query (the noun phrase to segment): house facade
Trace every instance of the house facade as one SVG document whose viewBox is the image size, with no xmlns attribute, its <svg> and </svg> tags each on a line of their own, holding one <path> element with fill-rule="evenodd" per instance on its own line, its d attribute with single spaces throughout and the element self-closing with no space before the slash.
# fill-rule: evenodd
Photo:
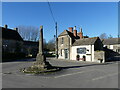
<svg viewBox="0 0 120 90">
<path fill-rule="evenodd" d="M 35 57 L 36 56 L 38 52 L 38 48 L 39 44 L 38 42 L 30 41 L 24 41 L 18 32 L 18 28 L 11 29 L 7 27 L 9 26 L 5 25 L 3 26 L 5 27 L 0 27 L 2 31 L 2 49 L 3 57 L 6 57 L 6 55 L 10 55 L 10 54 L 15 56 L 17 54 L 21 54 L 19 53 L 26 55 L 24 56 L 29 57 L 30 56 L 31 57 Z"/>
<path fill-rule="evenodd" d="M 98 38 L 100 37 L 96 37 L 90 38 L 87 36 L 83 36 L 82 28 L 80 28 L 80 32 L 77 33 L 76 27 L 74 27 L 74 31 L 72 27 L 71 28 L 70 26 L 69 31 L 68 30 L 64 30 L 58 37 L 58 58 L 61 59 L 77 60 L 88 61 L 99 62 L 97 61 L 103 60 L 104 62 L 104 52 L 102 51 L 103 49 L 103 45 L 100 39 Z M 97 55 L 99 51 L 99 53 L 101 52 L 100 56 L 99 54 L 98 57 L 95 57 L 96 53 Z"/>
<path fill-rule="evenodd" d="M 22 38 L 19 34 L 18 32 L 18 28 L 13 29 L 9 29 L 7 25 L 3 26 L 5 27 L 0 27 L 2 31 L 2 52 L 5 53 L 18 53 L 23 51 L 22 47 L 23 43 L 23 39 Z"/>
</svg>

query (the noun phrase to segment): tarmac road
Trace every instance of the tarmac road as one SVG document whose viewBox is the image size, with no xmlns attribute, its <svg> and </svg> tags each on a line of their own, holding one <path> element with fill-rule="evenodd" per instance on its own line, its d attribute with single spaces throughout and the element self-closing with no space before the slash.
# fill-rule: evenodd
<svg viewBox="0 0 120 90">
<path fill-rule="evenodd" d="M 47 75 L 34 75 L 26 74 L 19 72 L 20 69 L 26 67 L 30 66 L 35 62 L 33 61 L 21 61 L 13 62 L 6 62 L 2 64 L 2 71 L 0 74 L 2 74 L 2 88 L 118 88 L 118 62 L 109 62 L 105 64 L 94 63 L 88 62 L 79 61 L 61 60 L 50 59 L 49 61 L 52 65 L 57 66 L 59 66 L 65 68 L 61 71 Z"/>
</svg>

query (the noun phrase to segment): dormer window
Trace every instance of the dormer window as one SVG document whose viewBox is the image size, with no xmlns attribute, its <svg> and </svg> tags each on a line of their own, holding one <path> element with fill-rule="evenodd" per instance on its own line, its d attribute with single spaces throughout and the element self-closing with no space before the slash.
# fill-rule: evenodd
<svg viewBox="0 0 120 90">
<path fill-rule="evenodd" d="M 61 40 L 61 44 L 65 43 L 64 42 L 64 38 L 62 36 Z"/>
</svg>

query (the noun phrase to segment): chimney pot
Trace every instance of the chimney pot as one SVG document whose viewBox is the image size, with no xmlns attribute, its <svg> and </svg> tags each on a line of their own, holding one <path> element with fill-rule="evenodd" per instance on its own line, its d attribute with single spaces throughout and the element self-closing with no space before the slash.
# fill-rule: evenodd
<svg viewBox="0 0 120 90">
<path fill-rule="evenodd" d="M 77 33 L 76 26 L 74 28 L 74 36 L 77 37 Z"/>
<path fill-rule="evenodd" d="M 83 37 L 82 27 L 81 29 L 80 27 L 80 31 L 79 36 L 81 40 Z"/>
<path fill-rule="evenodd" d="M 18 31 L 18 28 L 14 28 L 14 30 Z"/>
<path fill-rule="evenodd" d="M 74 30 L 76 30 L 76 26 L 74 26 Z"/>
<path fill-rule="evenodd" d="M 69 27 L 69 30 L 72 34 L 73 32 L 73 27 Z"/>
<path fill-rule="evenodd" d="M 7 30 L 8 27 L 5 23 L 4 28 L 6 28 Z"/>
<path fill-rule="evenodd" d="M 74 30 L 74 36 L 77 37 L 77 30 Z"/>
</svg>

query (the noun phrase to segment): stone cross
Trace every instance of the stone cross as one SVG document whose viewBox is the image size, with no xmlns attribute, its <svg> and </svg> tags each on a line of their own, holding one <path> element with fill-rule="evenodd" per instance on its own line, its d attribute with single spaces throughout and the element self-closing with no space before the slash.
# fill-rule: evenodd
<svg viewBox="0 0 120 90">
<path fill-rule="evenodd" d="M 39 51 L 37 55 L 36 60 L 37 63 L 42 65 L 45 64 L 46 60 L 45 55 L 44 57 L 43 46 L 43 26 L 40 26 L 40 33 L 39 46 Z"/>
<path fill-rule="evenodd" d="M 40 33 L 39 46 L 39 54 L 42 54 L 43 56 L 43 26 L 40 26 Z"/>
</svg>

